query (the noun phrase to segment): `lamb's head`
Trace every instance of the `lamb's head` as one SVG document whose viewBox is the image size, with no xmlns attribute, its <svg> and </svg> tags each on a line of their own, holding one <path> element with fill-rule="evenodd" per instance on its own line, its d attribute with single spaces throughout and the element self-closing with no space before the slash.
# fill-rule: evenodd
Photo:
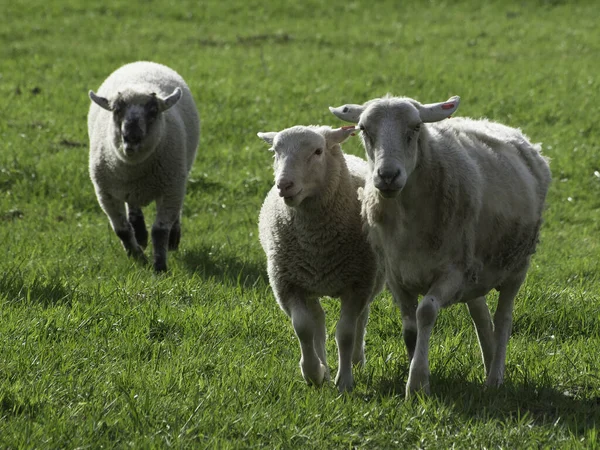
<svg viewBox="0 0 600 450">
<path fill-rule="evenodd" d="M 297 207 L 307 198 L 318 196 L 323 189 L 331 174 L 333 158 L 339 157 L 343 159 L 339 145 L 354 133 L 355 126 L 334 129 L 324 126 L 320 127 L 312 126 L 295 126 L 278 132 L 259 132 L 258 136 L 272 147 L 268 150 L 274 151 L 274 169 L 275 183 L 280 195 L 288 206 Z"/>
<path fill-rule="evenodd" d="M 90 99 L 100 107 L 112 113 L 115 131 L 114 142 L 120 157 L 124 159 L 137 161 L 146 157 L 145 152 L 146 148 L 145 143 L 148 139 L 154 139 L 154 134 L 158 132 L 161 114 L 176 104 L 182 96 L 182 90 L 178 86 L 171 94 L 164 98 L 159 97 L 156 93 L 142 93 L 132 89 L 124 89 L 111 98 L 100 97 L 92 91 L 89 92 Z"/>
<path fill-rule="evenodd" d="M 372 100 L 362 105 L 352 104 L 344 105 L 336 108 L 330 107 L 330 111 L 340 119 L 355 123 L 360 130 L 362 139 L 372 171 L 372 178 L 375 186 L 384 197 L 389 198 L 395 197 L 400 193 L 417 164 L 419 135 L 423 123 L 439 121 L 448 117 L 458 108 L 460 98 L 456 95 L 445 102 L 423 105 L 411 98 L 389 97 Z"/>
</svg>

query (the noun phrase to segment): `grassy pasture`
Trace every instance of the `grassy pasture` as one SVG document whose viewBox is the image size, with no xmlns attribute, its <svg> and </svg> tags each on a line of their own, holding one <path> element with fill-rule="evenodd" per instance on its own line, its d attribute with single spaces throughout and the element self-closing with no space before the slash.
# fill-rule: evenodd
<svg viewBox="0 0 600 450">
<path fill-rule="evenodd" d="M 466 1 L 392 2 L 344 1 L 264 2 L 245 0 L 195 2 L 46 0 L 3 1 L 0 25 L 0 257 L 0 448 L 355 448 L 598 448 L 600 437 L 600 140 L 597 122 L 600 115 L 600 7 L 593 1 Z M 340 124 L 326 106 L 360 102 L 389 92 L 433 103 L 458 94 L 462 100 L 458 115 L 489 118 L 523 129 L 550 156 L 553 176 L 540 246 L 515 306 L 514 329 L 507 356 L 507 382 L 497 390 L 482 390 L 483 368 L 473 328 L 465 309 L 458 305 L 441 313 L 431 343 L 432 397 L 403 401 L 408 368 L 399 315 L 386 292 L 373 306 L 367 337 L 367 365 L 357 373 L 355 392 L 340 398 L 332 382 L 319 390 L 304 385 L 298 366 L 299 350 L 290 323 L 275 303 L 266 279 L 264 256 L 256 237 L 257 214 L 272 179 L 271 156 L 255 132 L 277 130 L 296 124 Z M 203 119 L 200 150 L 190 179 L 184 212 L 182 248 L 169 256 L 170 273 L 162 277 L 128 260 L 95 199 L 87 171 L 87 90 L 96 89 L 108 74 L 122 64 L 143 58 L 174 67 L 189 83 Z M 336 369 L 333 335 L 338 302 L 327 299 L 330 364 Z M 344 145 L 346 152 L 363 155 L 357 139 Z"/>
</svg>

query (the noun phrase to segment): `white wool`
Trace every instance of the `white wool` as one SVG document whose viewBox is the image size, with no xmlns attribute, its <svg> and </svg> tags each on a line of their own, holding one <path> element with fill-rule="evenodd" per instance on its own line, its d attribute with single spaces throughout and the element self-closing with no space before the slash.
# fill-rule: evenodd
<svg viewBox="0 0 600 450">
<path fill-rule="evenodd" d="M 300 364 L 303 375 L 307 382 L 319 385 L 329 376 L 325 350 L 325 321 L 319 298 L 323 296 L 341 297 L 341 315 L 336 330 L 339 358 L 339 367 L 336 383 L 341 391 L 352 389 L 354 383 L 351 364 L 364 362 L 364 336 L 370 302 L 382 288 L 383 278 L 377 259 L 370 246 L 361 219 L 357 189 L 363 186 L 368 167 L 366 161 L 342 153 L 339 143 L 349 136 L 350 132 L 323 127 L 304 127 L 298 126 L 275 133 L 259 133 L 260 137 L 272 144 L 275 154 L 275 185 L 268 194 L 261 209 L 259 220 L 259 237 L 267 258 L 269 280 L 278 303 L 289 316 L 301 345 L 302 357 Z"/>
<path fill-rule="evenodd" d="M 514 298 L 525 277 L 531 254 L 535 251 L 545 199 L 551 177 L 547 161 L 541 154 L 539 145 L 533 145 L 521 131 L 491 121 L 456 118 L 440 121 L 458 107 L 458 97 L 439 104 L 422 105 L 412 99 L 388 97 L 369 101 L 363 105 L 347 105 L 330 109 L 339 118 L 358 122 L 371 169 L 363 193 L 362 213 L 367 223 L 371 243 L 384 257 L 388 285 L 403 314 L 403 332 L 411 363 L 406 395 L 421 389 L 429 391 L 429 338 L 439 310 L 457 302 L 466 302 L 476 327 L 486 370 L 488 385 L 497 385 L 503 382 L 506 348 L 511 329 Z M 499 304 L 492 323 L 484 295 L 494 288 L 500 292 Z M 425 297 L 417 304 L 419 294 Z"/>
<path fill-rule="evenodd" d="M 136 258 L 144 260 L 143 248 L 147 237 L 141 208 L 155 200 L 157 209 L 156 219 L 152 227 L 152 235 L 155 271 L 166 270 L 167 239 L 169 248 L 176 248 L 179 242 L 180 218 L 185 194 L 187 178 L 195 157 L 200 135 L 200 124 L 197 109 L 187 84 L 174 70 L 156 63 L 140 61 L 125 65 L 113 72 L 103 83 L 96 94 L 90 93 L 92 100 L 88 115 L 88 130 L 90 142 L 89 171 L 99 202 L 128 253 Z M 128 152 L 123 130 L 116 121 L 118 107 L 127 112 L 131 118 L 140 120 L 132 122 L 134 126 L 132 134 L 136 139 L 143 135 L 142 141 L 130 145 L 135 151 Z M 158 112 L 155 119 L 147 119 L 145 109 L 150 99 L 166 110 Z M 163 101 L 171 96 L 168 105 Z"/>
</svg>

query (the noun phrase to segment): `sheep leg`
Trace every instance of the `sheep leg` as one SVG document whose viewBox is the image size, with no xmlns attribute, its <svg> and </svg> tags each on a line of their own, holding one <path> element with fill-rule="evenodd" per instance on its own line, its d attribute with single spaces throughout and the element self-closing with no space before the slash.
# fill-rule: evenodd
<svg viewBox="0 0 600 450">
<path fill-rule="evenodd" d="M 486 376 L 490 374 L 491 365 L 495 350 L 494 331 L 489 309 L 486 302 L 485 296 L 482 296 L 469 301 L 466 305 L 473 321 L 477 334 L 484 364 Z"/>
<path fill-rule="evenodd" d="M 138 207 L 127 204 L 128 220 L 132 227 L 134 231 L 135 237 L 138 244 L 144 249 L 147 247 L 148 241 L 148 232 L 146 226 L 142 209 Z"/>
<path fill-rule="evenodd" d="M 339 364 L 335 382 L 340 392 L 352 391 L 354 380 L 352 372 L 352 358 L 354 350 L 356 338 L 356 332 L 359 318 L 367 306 L 369 296 L 365 295 L 350 294 L 341 296 L 341 307 L 340 318 L 336 327 L 336 340 L 338 351 Z"/>
<path fill-rule="evenodd" d="M 406 387 L 406 398 L 411 397 L 415 392 L 420 391 L 429 394 L 430 389 L 429 384 L 429 343 L 432 330 L 440 310 L 449 305 L 455 300 L 463 281 L 463 274 L 459 271 L 451 271 L 447 275 L 433 283 L 432 286 L 419 304 L 416 311 L 417 327 L 417 339 L 414 356 L 410 364 L 409 375 Z"/>
<path fill-rule="evenodd" d="M 392 293 L 394 302 L 400 309 L 402 318 L 402 332 L 407 351 L 409 362 L 413 360 L 417 339 L 417 325 L 416 314 L 418 302 L 418 296 L 409 294 L 403 289 L 394 283 L 394 280 L 388 280 L 388 285 Z"/>
<path fill-rule="evenodd" d="M 96 190 L 98 201 L 101 207 L 107 216 L 115 233 L 120 239 L 123 246 L 128 256 L 143 262 L 148 261 L 136 239 L 134 230 L 127 218 L 125 206 L 124 202 L 120 201 L 108 194 Z"/>
<path fill-rule="evenodd" d="M 176 250 L 178 249 L 181 237 L 181 229 L 180 218 L 178 217 L 174 224 L 173 224 L 169 233 L 168 248 L 170 250 Z"/>
<path fill-rule="evenodd" d="M 495 350 L 489 373 L 486 380 L 486 386 L 498 386 L 502 384 L 504 377 L 506 353 L 512 326 L 512 315 L 515 298 L 525 277 L 524 272 L 521 276 L 502 285 L 499 290 L 498 306 L 494 315 L 494 328 Z"/>
<path fill-rule="evenodd" d="M 162 198 L 156 201 L 156 208 L 157 210 L 156 219 L 152 227 L 151 234 L 153 246 L 154 270 L 158 273 L 167 271 L 167 253 L 170 233 L 173 226 L 179 220 L 182 200 L 177 201 L 173 198 L 166 199 Z"/>
<path fill-rule="evenodd" d="M 352 357 L 352 363 L 355 365 L 365 366 L 364 365 L 366 361 L 364 348 L 365 342 L 366 328 L 370 311 L 370 306 L 368 303 L 364 308 L 357 321 L 355 335 L 354 345 Z"/>
<path fill-rule="evenodd" d="M 315 350 L 321 362 L 326 370 L 324 378 L 326 381 L 330 380 L 330 371 L 327 363 L 326 344 L 326 330 L 325 313 L 318 299 L 313 300 L 315 301 L 308 301 L 307 305 L 311 311 L 316 324 L 314 336 L 314 342 Z"/>
<path fill-rule="evenodd" d="M 294 330 L 300 344 L 301 352 L 300 366 L 303 377 L 309 384 L 313 384 L 317 386 L 321 386 L 324 380 L 327 371 L 326 367 L 321 361 L 315 348 L 315 340 L 318 333 L 318 320 L 316 320 L 311 310 L 307 305 L 306 299 L 300 298 L 296 298 L 285 302 L 284 310 L 289 312 Z"/>
</svg>

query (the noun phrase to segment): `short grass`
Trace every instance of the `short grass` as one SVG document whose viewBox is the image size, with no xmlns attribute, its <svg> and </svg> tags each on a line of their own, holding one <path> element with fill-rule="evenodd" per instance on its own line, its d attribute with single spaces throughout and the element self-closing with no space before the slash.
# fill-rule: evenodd
<svg viewBox="0 0 600 450">
<path fill-rule="evenodd" d="M 163 2 L 153 1 L 17 0 L 3 3 L 0 27 L 0 278 L 0 448 L 8 448 L 378 448 L 598 448 L 600 435 L 600 271 L 600 141 L 597 122 L 600 115 L 600 9 L 595 2 L 577 1 L 328 1 L 260 2 L 256 0 Z M 432 339 L 432 397 L 403 401 L 408 359 L 401 339 L 401 321 L 386 292 L 374 304 L 367 337 L 367 366 L 358 372 L 355 392 L 341 398 L 331 383 L 318 390 L 304 384 L 298 366 L 299 350 L 288 320 L 276 305 L 266 278 L 264 257 L 256 236 L 257 214 L 272 180 L 271 157 L 254 133 L 310 123 L 338 124 L 326 107 L 376 97 L 390 92 L 433 103 L 457 94 L 462 97 L 459 115 L 485 116 L 523 129 L 534 141 L 542 141 L 554 172 L 541 243 L 516 304 L 505 386 L 497 390 L 482 390 L 483 370 L 473 328 L 462 306 L 442 312 Z M 161 277 L 127 259 L 97 203 L 87 173 L 87 93 L 120 65 L 143 58 L 174 67 L 190 83 L 203 119 L 201 146 L 191 176 L 184 212 L 182 248 L 169 256 L 170 273 Z M 339 304 L 326 299 L 329 331 L 332 335 Z M 349 153 L 363 154 L 357 139 L 344 146 Z M 330 363 L 336 369 L 334 342 L 329 339 Z"/>
</svg>

